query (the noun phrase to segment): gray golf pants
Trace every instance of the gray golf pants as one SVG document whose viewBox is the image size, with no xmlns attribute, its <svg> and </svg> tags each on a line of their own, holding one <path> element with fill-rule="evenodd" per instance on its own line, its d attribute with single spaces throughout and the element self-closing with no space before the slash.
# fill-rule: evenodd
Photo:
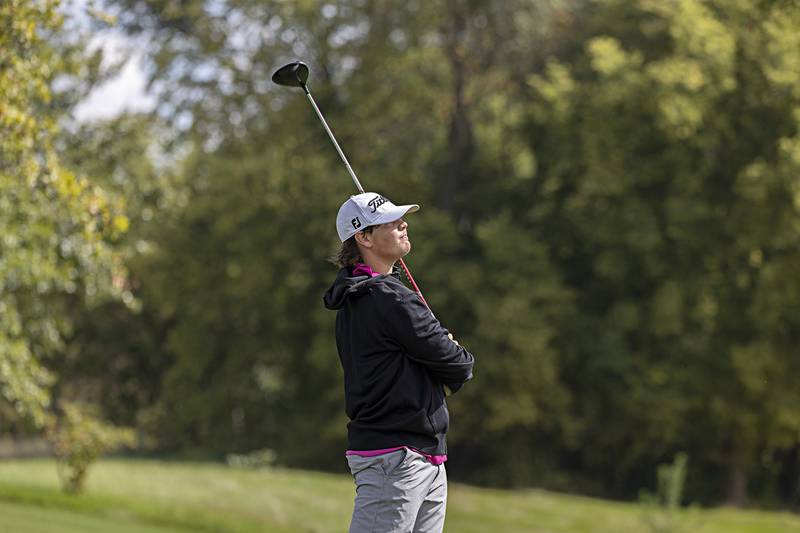
<svg viewBox="0 0 800 533">
<path fill-rule="evenodd" d="M 444 526 L 447 494 L 447 478 L 444 464 L 437 466 L 432 464 L 421 455 L 411 450 L 404 449 L 374 457 L 346 456 L 356 487 L 356 496 L 349 533 L 426 533 L 441 532 Z"/>
</svg>

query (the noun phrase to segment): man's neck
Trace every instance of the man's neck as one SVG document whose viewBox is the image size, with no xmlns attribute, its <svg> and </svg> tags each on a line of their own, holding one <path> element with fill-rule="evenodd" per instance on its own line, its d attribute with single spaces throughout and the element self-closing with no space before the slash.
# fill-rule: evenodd
<svg viewBox="0 0 800 533">
<path fill-rule="evenodd" d="M 364 263 L 368 265 L 373 271 L 379 274 L 391 274 L 395 261 L 389 262 L 380 259 L 375 257 L 364 257 Z"/>
</svg>

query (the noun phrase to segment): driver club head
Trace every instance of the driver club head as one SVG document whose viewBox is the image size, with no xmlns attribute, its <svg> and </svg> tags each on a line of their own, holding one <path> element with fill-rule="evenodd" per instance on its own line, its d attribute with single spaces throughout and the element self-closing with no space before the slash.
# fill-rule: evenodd
<svg viewBox="0 0 800 533">
<path fill-rule="evenodd" d="M 277 84 L 280 85 L 296 87 L 304 87 L 308 78 L 309 70 L 306 64 L 300 61 L 296 61 L 285 65 L 277 70 L 272 77 L 272 81 Z"/>
</svg>

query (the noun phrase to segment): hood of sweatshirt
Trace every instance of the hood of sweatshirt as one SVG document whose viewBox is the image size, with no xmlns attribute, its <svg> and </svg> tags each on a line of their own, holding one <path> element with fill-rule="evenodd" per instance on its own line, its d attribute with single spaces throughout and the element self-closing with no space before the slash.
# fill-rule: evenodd
<svg viewBox="0 0 800 533">
<path fill-rule="evenodd" d="M 362 294 L 367 291 L 371 282 L 375 278 L 365 275 L 352 276 L 349 268 L 344 268 L 340 269 L 335 280 L 331 286 L 326 292 L 323 297 L 325 307 L 332 310 L 337 310 L 343 307 L 346 299 L 352 295 Z"/>
</svg>

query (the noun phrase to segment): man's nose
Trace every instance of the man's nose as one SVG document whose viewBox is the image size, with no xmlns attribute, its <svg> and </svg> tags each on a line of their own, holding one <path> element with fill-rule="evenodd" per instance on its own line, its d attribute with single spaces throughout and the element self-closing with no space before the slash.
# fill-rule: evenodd
<svg viewBox="0 0 800 533">
<path fill-rule="evenodd" d="M 401 219 L 400 222 L 399 228 L 400 230 L 404 230 L 408 227 L 408 223 L 405 220 Z"/>
</svg>

